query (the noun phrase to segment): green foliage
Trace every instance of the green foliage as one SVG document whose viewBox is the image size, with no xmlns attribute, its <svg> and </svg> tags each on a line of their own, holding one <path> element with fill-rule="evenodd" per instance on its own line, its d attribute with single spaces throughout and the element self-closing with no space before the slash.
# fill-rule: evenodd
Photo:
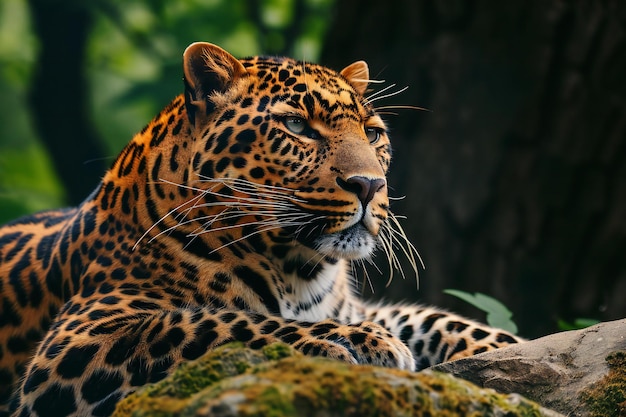
<svg viewBox="0 0 626 417">
<path fill-rule="evenodd" d="M 503 329 L 511 333 L 516 334 L 518 330 L 517 326 L 512 320 L 512 313 L 504 304 L 490 296 L 477 292 L 473 294 L 458 290 L 448 289 L 443 291 L 445 293 L 454 296 L 462 300 L 487 313 L 487 323 L 491 326 Z"/>
<path fill-rule="evenodd" d="M 48 208 L 61 206 L 63 202 L 63 191 L 53 171 L 47 154 L 37 141 L 27 109 L 27 91 L 35 55 L 36 39 L 30 29 L 28 11 L 25 0 L 9 0 L 0 2 L 0 225 L 24 214 Z"/>
<path fill-rule="evenodd" d="M 0 178 L 0 224 L 3 224 L 26 213 L 39 211 L 53 207 L 59 207 L 63 206 L 62 195 L 63 191 L 56 178 L 49 174 L 52 170 L 46 152 L 34 141 L 25 146 L 17 148 L 6 147 L 0 154 L 0 170 L 3 174 Z"/>
<path fill-rule="evenodd" d="M 592 326 L 599 323 L 600 321 L 595 319 L 585 318 L 576 318 L 573 322 L 569 322 L 562 319 L 558 319 L 557 323 L 559 330 L 563 331 L 572 330 L 577 330 Z"/>
</svg>

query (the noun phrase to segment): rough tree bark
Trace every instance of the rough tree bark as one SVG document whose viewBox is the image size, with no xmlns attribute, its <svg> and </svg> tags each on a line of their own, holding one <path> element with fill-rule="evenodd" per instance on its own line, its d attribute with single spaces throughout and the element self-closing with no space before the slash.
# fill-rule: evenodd
<svg viewBox="0 0 626 417">
<path fill-rule="evenodd" d="M 56 171 L 65 188 L 67 204 L 74 205 L 80 203 L 95 187 L 107 167 L 102 159 L 103 153 L 101 143 L 91 121 L 84 67 L 86 45 L 93 18 L 90 8 L 89 2 L 54 0 L 28 0 L 34 29 L 38 36 L 40 44 L 39 53 L 33 77 L 29 99 L 37 131 L 48 151 Z"/>
<path fill-rule="evenodd" d="M 626 8 L 621 1 L 544 1 L 514 2 L 409 0 L 388 2 L 340 0 L 320 61 L 338 69 L 356 59 L 367 59 L 374 77 L 410 87 L 409 91 L 379 104 L 412 104 L 433 110 L 389 116 L 395 150 L 390 181 L 396 195 L 408 196 L 393 206 L 394 211 L 408 215 L 407 232 L 425 259 L 427 269 L 421 274 L 420 299 L 461 310 L 464 306 L 441 293 L 445 287 L 484 292 L 498 297 L 514 311 L 523 335 L 532 337 L 554 331 L 555 318 L 593 317 L 605 320 L 626 316 L 626 115 Z M 395 280 L 392 293 L 404 297 L 415 292 L 415 283 Z"/>
</svg>

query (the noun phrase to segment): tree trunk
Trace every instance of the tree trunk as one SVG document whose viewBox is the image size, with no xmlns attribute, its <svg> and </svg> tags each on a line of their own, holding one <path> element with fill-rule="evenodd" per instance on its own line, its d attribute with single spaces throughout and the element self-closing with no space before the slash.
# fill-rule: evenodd
<svg viewBox="0 0 626 417">
<path fill-rule="evenodd" d="M 53 164 L 66 190 L 66 199 L 69 204 L 76 205 L 86 198 L 95 187 L 107 168 L 102 159 L 103 154 L 101 142 L 91 122 L 88 89 L 84 69 L 85 53 L 93 18 L 89 6 L 89 2 L 54 0 L 28 0 L 34 27 L 39 39 L 40 47 L 29 98 L 36 127 L 39 136 L 49 152 Z"/>
<path fill-rule="evenodd" d="M 410 217 L 403 225 L 424 259 L 427 269 L 420 274 L 420 299 L 477 315 L 441 291 L 446 288 L 485 292 L 500 299 L 513 310 L 523 336 L 532 337 L 554 331 L 557 318 L 591 317 L 604 320 L 626 316 L 626 41 L 625 30 L 626 6 L 618 0 L 599 2 L 530 1 L 526 2 L 451 1 L 389 1 L 344 0 L 337 2 L 336 13 L 320 62 L 339 69 L 357 59 L 368 60 L 372 77 L 411 87 L 407 92 L 374 104 L 406 104 L 426 107 L 433 112 L 397 111 L 400 116 L 388 116 L 395 152 L 389 180 L 394 194 L 408 196 L 392 206 L 393 211 Z M 397 297 L 417 292 L 413 281 L 394 280 L 391 291 Z"/>
</svg>

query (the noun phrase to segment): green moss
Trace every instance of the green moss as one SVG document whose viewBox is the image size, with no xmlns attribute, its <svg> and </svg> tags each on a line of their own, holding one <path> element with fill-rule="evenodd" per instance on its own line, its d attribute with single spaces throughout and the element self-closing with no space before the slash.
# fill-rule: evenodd
<svg viewBox="0 0 626 417">
<path fill-rule="evenodd" d="M 277 360 L 285 358 L 293 355 L 295 350 L 288 345 L 280 343 L 275 343 L 264 347 L 262 350 L 264 355 L 270 360 Z"/>
<path fill-rule="evenodd" d="M 606 357 L 606 361 L 609 368 L 609 373 L 598 383 L 592 388 L 582 393 L 582 400 L 586 403 L 592 417 L 622 417 L 626 416 L 626 351 L 616 351 Z"/>
<path fill-rule="evenodd" d="M 117 410 L 122 415 L 135 415 L 134 410 L 138 408 L 149 414 L 139 414 L 158 417 L 175 415 L 179 410 L 187 406 L 189 397 L 218 382 L 225 378 L 242 374 L 253 365 L 265 362 L 269 359 L 260 351 L 255 351 L 243 348 L 244 344 L 235 342 L 217 349 L 206 355 L 201 360 L 184 363 L 176 369 L 171 376 L 155 384 L 148 385 L 141 390 L 142 396 L 131 394 L 124 402 L 119 404 Z"/>
<path fill-rule="evenodd" d="M 356 366 L 321 358 L 304 357 L 287 346 L 278 344 L 255 352 L 238 345 L 228 345 L 212 352 L 196 361 L 181 366 L 173 375 L 158 383 L 141 389 L 119 403 L 115 416 L 228 416 L 335 416 L 469 416 L 500 415 L 529 417 L 542 415 L 538 406 L 524 399 L 512 401 L 511 397 L 498 394 L 491 390 L 484 390 L 449 375 L 430 372 L 411 373 L 405 371 L 369 366 Z"/>
<path fill-rule="evenodd" d="M 278 387 L 271 386 L 266 388 L 260 393 L 258 397 L 256 410 L 248 415 L 255 416 L 279 417 L 287 415 L 297 415 L 296 407 L 295 407 Z"/>
</svg>

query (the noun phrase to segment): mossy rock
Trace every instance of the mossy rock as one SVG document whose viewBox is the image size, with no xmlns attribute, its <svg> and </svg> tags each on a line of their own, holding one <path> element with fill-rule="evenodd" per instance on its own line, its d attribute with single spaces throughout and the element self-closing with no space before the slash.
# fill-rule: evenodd
<svg viewBox="0 0 626 417">
<path fill-rule="evenodd" d="M 327 359 L 303 356 L 285 345 L 275 344 L 258 351 L 248 349 L 237 343 L 224 346 L 195 361 L 183 364 L 170 376 L 162 381 L 142 388 L 119 403 L 114 417 L 217 416 L 278 416 L 452 416 L 550 416 L 554 414 L 517 395 L 503 395 L 488 389 L 481 389 L 472 384 L 449 375 L 426 371 L 417 373 L 371 366 L 355 366 Z"/>
<path fill-rule="evenodd" d="M 609 373 L 593 387 L 583 392 L 581 396 L 589 409 L 591 417 L 622 417 L 626 416 L 626 351 L 616 351 L 605 357 L 609 368 Z"/>
</svg>

